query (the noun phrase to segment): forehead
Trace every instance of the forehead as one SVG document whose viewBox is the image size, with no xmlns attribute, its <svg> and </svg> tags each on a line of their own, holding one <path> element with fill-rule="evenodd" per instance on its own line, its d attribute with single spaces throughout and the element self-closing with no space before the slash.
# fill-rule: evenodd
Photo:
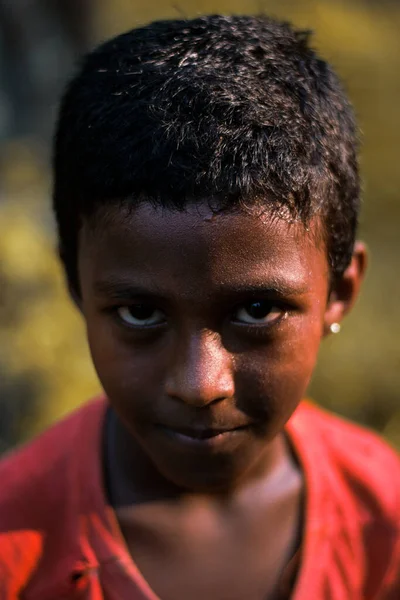
<svg viewBox="0 0 400 600">
<path fill-rule="evenodd" d="M 187 206 L 184 210 L 170 209 L 145 202 L 132 209 L 124 206 L 109 208 L 83 225 L 80 241 L 80 263 L 90 267 L 94 275 L 101 277 L 114 274 L 128 277 L 133 274 L 151 279 L 185 281 L 187 287 L 201 282 L 239 284 L 249 278 L 291 284 L 317 274 L 327 277 L 328 268 L 324 244 L 320 240 L 317 223 L 306 229 L 302 223 L 292 222 L 272 215 L 267 211 L 255 210 L 215 211 L 205 202 Z"/>
</svg>

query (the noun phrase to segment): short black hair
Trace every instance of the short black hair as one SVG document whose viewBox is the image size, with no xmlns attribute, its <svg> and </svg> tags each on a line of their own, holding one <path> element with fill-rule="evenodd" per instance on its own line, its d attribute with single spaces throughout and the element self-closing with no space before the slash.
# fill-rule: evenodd
<svg viewBox="0 0 400 600">
<path fill-rule="evenodd" d="M 59 235 L 60 252 L 71 286 L 77 289 L 77 242 L 82 220 L 108 204 L 125 201 L 133 205 L 143 199 L 182 209 L 190 202 L 204 198 L 216 198 L 229 208 L 241 203 L 264 202 L 272 211 L 285 212 L 307 224 L 313 215 L 322 214 L 331 275 L 339 278 L 351 260 L 356 231 L 360 199 L 357 128 L 350 103 L 332 68 L 309 45 L 309 32 L 297 31 L 289 24 L 263 16 L 228 16 L 212 15 L 189 20 L 159 21 L 130 31 L 106 42 L 84 57 L 79 71 L 68 86 L 62 100 L 54 145 L 54 181 L 53 200 Z"/>
</svg>

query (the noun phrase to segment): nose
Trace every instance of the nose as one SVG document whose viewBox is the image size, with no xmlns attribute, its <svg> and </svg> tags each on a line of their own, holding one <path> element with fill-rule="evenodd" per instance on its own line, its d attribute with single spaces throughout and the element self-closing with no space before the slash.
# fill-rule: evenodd
<svg viewBox="0 0 400 600">
<path fill-rule="evenodd" d="M 166 381 L 166 392 L 168 396 L 176 398 L 188 404 L 199 408 L 234 395 L 234 379 L 232 357 L 222 344 L 220 337 L 208 332 L 204 332 L 192 337 L 177 348 L 175 354 L 172 358 L 171 365 Z"/>
</svg>

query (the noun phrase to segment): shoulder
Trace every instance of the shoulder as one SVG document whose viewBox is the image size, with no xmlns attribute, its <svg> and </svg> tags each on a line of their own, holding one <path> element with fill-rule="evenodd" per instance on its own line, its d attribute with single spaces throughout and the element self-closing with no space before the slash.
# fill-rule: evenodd
<svg viewBox="0 0 400 600">
<path fill-rule="evenodd" d="M 0 479 L 2 483 L 0 491 L 0 526 L 5 527 L 4 518 L 9 525 L 11 514 L 23 519 L 21 511 L 32 514 L 40 507 L 39 512 L 44 512 L 44 504 L 55 499 L 54 491 L 58 483 L 65 483 L 67 479 L 68 468 L 72 455 L 76 453 L 78 437 L 82 430 L 83 422 L 96 407 L 97 402 L 90 402 L 49 428 L 43 433 L 31 441 L 3 456 L 0 462 Z M 36 498 L 29 494 L 36 490 Z"/>
<path fill-rule="evenodd" d="M 359 572 L 364 572 L 365 591 L 379 591 L 396 589 L 397 594 L 399 583 L 394 583 L 400 572 L 400 457 L 394 449 L 374 432 L 318 407 L 306 401 L 297 410 L 288 424 L 289 435 L 293 437 L 294 446 L 299 450 L 299 457 L 305 459 L 305 478 L 319 489 L 319 497 L 325 513 L 320 517 L 335 523 L 337 544 L 348 544 L 348 550 L 359 548 L 353 557 L 353 567 L 357 564 Z M 365 593 L 365 597 L 375 597 L 371 592 L 370 596 Z M 344 570 L 350 567 L 342 564 Z"/>
<path fill-rule="evenodd" d="M 351 487 L 362 503 L 369 505 L 370 509 L 379 512 L 400 525 L 400 456 L 393 448 L 378 435 L 369 429 L 351 422 L 344 418 L 320 408 L 309 402 L 305 402 L 294 416 L 294 427 L 304 432 L 316 453 L 322 453 L 329 461 L 330 468 L 340 474 L 341 479 Z"/>
<path fill-rule="evenodd" d="M 70 527 L 75 492 L 77 484 L 75 468 L 83 450 L 82 439 L 88 420 L 97 415 L 103 406 L 100 400 L 88 403 L 49 429 L 32 441 L 4 456 L 0 461 L 0 585 L 9 580 L 16 582 L 15 573 L 18 572 L 18 580 L 26 580 L 35 569 L 45 549 L 53 544 L 52 539 L 55 531 L 59 537 L 63 537 L 63 528 Z"/>
</svg>

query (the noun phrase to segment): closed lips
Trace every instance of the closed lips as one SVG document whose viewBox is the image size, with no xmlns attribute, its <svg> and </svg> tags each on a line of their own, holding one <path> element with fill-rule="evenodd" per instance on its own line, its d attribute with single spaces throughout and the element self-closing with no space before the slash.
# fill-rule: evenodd
<svg viewBox="0 0 400 600">
<path fill-rule="evenodd" d="M 159 425 L 162 429 L 171 431 L 175 433 L 181 434 L 195 439 L 205 439 L 215 437 L 222 434 L 236 431 L 241 430 L 247 428 L 247 425 L 229 428 L 215 428 L 193 429 L 181 427 L 174 427 Z"/>
</svg>

